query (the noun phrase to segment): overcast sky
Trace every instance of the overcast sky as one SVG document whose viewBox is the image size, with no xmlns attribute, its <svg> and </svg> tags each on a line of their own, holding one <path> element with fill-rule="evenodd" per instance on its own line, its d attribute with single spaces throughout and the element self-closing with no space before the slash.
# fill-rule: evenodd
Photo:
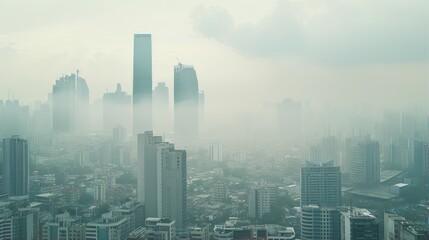
<svg viewBox="0 0 429 240">
<path fill-rule="evenodd" d="M 228 110 L 249 109 L 267 102 L 277 102 L 286 97 L 315 104 L 324 103 L 367 103 L 382 105 L 389 103 L 397 105 L 420 104 L 428 103 L 429 55 L 429 0 L 268 0 L 260 1 L 238 0 L 133 0 L 121 1 L 99 0 L 36 0 L 0 0 L 0 100 L 12 95 L 26 104 L 34 100 L 45 100 L 55 80 L 62 74 L 67 74 L 79 68 L 82 76 L 88 81 L 91 100 L 99 98 L 107 89 L 113 90 L 118 81 L 128 93 L 132 90 L 132 47 L 134 33 L 151 33 L 153 42 L 153 82 L 165 81 L 172 91 L 173 67 L 178 57 L 182 63 L 194 65 L 199 79 L 200 88 L 206 92 L 207 111 L 221 113 L 228 105 Z"/>
</svg>

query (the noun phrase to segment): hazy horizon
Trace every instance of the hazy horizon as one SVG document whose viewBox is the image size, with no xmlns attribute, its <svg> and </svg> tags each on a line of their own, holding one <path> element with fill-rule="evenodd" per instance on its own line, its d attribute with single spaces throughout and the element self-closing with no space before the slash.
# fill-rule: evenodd
<svg viewBox="0 0 429 240">
<path fill-rule="evenodd" d="M 427 108 L 429 100 L 428 40 L 429 30 L 425 24 L 429 19 L 425 11 L 429 6 L 428 1 L 278 1 L 250 2 L 242 0 L 236 1 L 205 1 L 203 5 L 197 0 L 160 2 L 152 1 L 129 1 L 122 3 L 98 1 L 69 3 L 65 1 L 53 1 L 46 0 L 37 2 L 15 1 L 0 1 L 0 55 L 2 78 L 0 85 L 0 99 L 6 99 L 11 96 L 25 104 L 38 100 L 46 100 L 54 82 L 63 74 L 69 74 L 79 68 L 81 76 L 87 80 L 90 91 L 90 102 L 101 98 L 103 93 L 114 91 L 117 83 L 121 83 L 125 92 L 132 93 L 132 69 L 133 33 L 151 33 L 153 40 L 153 83 L 166 82 L 172 97 L 173 77 L 173 67 L 178 61 L 195 66 L 200 86 L 206 93 L 206 115 L 213 116 L 232 111 L 250 111 L 261 107 L 268 102 L 279 102 L 284 98 L 290 98 L 317 106 L 324 104 L 332 106 L 361 105 L 402 108 L 415 105 Z M 243 10 L 245 5 L 250 11 Z"/>
</svg>

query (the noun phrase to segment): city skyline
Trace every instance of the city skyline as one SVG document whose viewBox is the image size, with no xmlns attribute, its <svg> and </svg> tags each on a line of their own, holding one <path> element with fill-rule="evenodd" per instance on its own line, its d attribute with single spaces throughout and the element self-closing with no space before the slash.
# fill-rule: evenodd
<svg viewBox="0 0 429 240">
<path fill-rule="evenodd" d="M 211 23 L 224 15 L 224 21 L 217 21 L 227 28 L 233 21 L 232 31 L 245 30 L 246 23 L 255 28 L 255 48 L 260 47 L 264 36 L 260 29 L 265 26 L 277 29 L 273 21 L 277 18 L 282 21 L 296 23 L 296 14 L 303 11 L 311 16 L 311 12 L 319 13 L 307 30 L 316 28 L 314 21 L 320 20 L 327 26 L 325 32 L 329 38 L 338 33 L 328 15 L 343 17 L 344 21 L 338 31 L 348 26 L 358 26 L 359 17 L 354 14 L 344 18 L 340 10 L 349 11 L 353 8 L 360 12 L 370 7 L 370 0 L 345 6 L 337 2 L 309 4 L 294 3 L 284 18 L 277 15 L 287 7 L 288 2 L 271 0 L 264 3 L 250 3 L 260 11 L 251 14 L 240 10 L 241 1 L 210 1 L 203 6 L 192 0 L 179 3 L 172 2 L 170 8 L 164 9 L 154 2 L 116 7 L 116 3 L 103 5 L 104 12 L 100 16 L 100 21 L 111 23 L 111 28 L 101 27 L 95 35 L 91 30 L 100 26 L 99 20 L 87 25 L 87 20 L 93 19 L 90 13 L 98 3 L 87 3 L 88 10 L 76 12 L 82 19 L 73 21 L 63 18 L 56 24 L 50 23 L 49 13 L 45 17 L 33 12 L 34 21 L 27 26 L 23 24 L 1 25 L 0 60 L 7 63 L 0 68 L 4 78 L 14 80 L 7 89 L 1 85 L 0 96 L 4 99 L 12 95 L 24 103 L 47 98 L 46 92 L 52 81 L 62 74 L 79 68 L 87 80 L 91 91 L 91 101 L 101 97 L 107 88 L 113 89 L 118 81 L 126 92 L 131 92 L 132 82 L 132 34 L 143 32 L 152 33 L 154 54 L 153 64 L 154 82 L 167 82 L 167 86 L 172 86 L 173 76 L 170 69 L 177 61 L 177 56 L 182 62 L 195 64 L 199 71 L 201 88 L 211 90 L 206 94 L 214 96 L 225 95 L 219 99 L 207 99 L 207 115 L 212 116 L 224 111 L 217 105 L 218 101 L 223 105 L 234 98 L 233 90 L 246 83 L 248 89 L 242 96 L 249 104 L 237 103 L 229 104 L 228 110 L 249 109 L 254 106 L 260 107 L 264 102 L 279 102 L 286 96 L 316 105 L 321 101 L 333 105 L 352 102 L 357 104 L 380 105 L 384 106 L 395 103 L 399 105 L 420 104 L 427 99 L 427 79 L 429 74 L 426 70 L 427 56 L 416 54 L 416 48 L 426 51 L 427 31 L 422 24 L 427 17 L 422 10 L 428 6 L 426 1 L 409 2 L 410 11 L 399 11 L 407 3 L 388 4 L 386 9 L 379 8 L 371 13 L 371 19 L 381 18 L 355 29 L 356 33 L 344 35 L 345 46 L 359 45 L 354 41 L 362 35 L 369 36 L 379 23 L 394 27 L 397 21 L 388 21 L 397 16 L 411 16 L 400 26 L 412 37 L 392 38 L 397 33 L 393 30 L 377 34 L 371 39 L 369 49 L 382 40 L 394 39 L 392 51 L 395 61 L 388 60 L 387 49 L 381 52 L 373 51 L 381 56 L 373 61 L 344 64 L 329 64 L 313 61 L 311 56 L 295 54 L 282 49 L 279 57 L 248 53 L 246 49 L 238 49 L 234 36 L 229 36 L 222 44 L 220 25 Z M 83 39 L 77 39 L 62 31 L 65 27 L 83 32 L 87 37 Z M 22 3 L 16 2 L 4 6 L 2 17 L 17 18 L 8 14 L 8 7 L 12 10 L 19 8 Z M 18 87 L 31 79 L 38 87 L 29 94 L 28 90 Z M 112 21 L 111 16 L 115 16 L 125 11 L 130 12 L 126 18 Z M 37 70 L 18 72 L 16 68 L 37 65 Z M 397 50 L 407 44 L 416 46 L 409 53 Z M 252 98 L 261 87 L 269 94 L 256 98 Z M 62 12 L 59 4 L 46 0 L 56 12 Z M 154 25 L 149 21 L 163 16 L 167 21 Z M 53 39 L 45 35 L 46 31 L 58 32 L 58 38 Z M 221 59 L 229 59 L 240 64 L 234 68 Z M 375 88 L 365 91 L 366 96 L 362 97 L 359 93 L 371 84 Z M 379 98 L 379 88 L 385 88 L 384 98 Z M 303 35 L 307 39 L 316 43 L 319 38 Z M 224 69 L 222 74 L 214 73 L 213 68 Z M 137 11 L 147 13 L 140 21 Z M 263 76 L 266 82 L 262 87 L 258 81 Z M 409 84 L 405 87 L 400 87 L 404 78 Z M 330 39 L 322 39 L 321 45 L 328 44 Z M 282 40 L 288 32 L 279 31 Z M 349 56 L 356 58 L 357 53 L 353 52 Z M 337 102 L 338 97 L 348 101 Z M 31 43 L 26 39 L 33 35 Z M 243 73 L 243 68 L 252 70 Z M 177 24 L 181 28 L 170 28 Z M 325 87 L 336 86 L 336 90 Z M 49 64 L 52 59 L 57 64 Z M 67 5 L 72 9 L 78 6 Z M 413 9 L 416 14 L 409 14 Z M 269 31 L 266 36 L 273 36 Z M 293 40 L 292 46 L 298 44 Z M 102 38 L 103 44 L 97 41 Z M 381 3 L 373 3 L 379 7 Z M 206 25 L 205 31 L 200 30 Z"/>
<path fill-rule="evenodd" d="M 154 0 L 117 2 L 100 0 L 74 1 L 42 0 L 36 3 L 22 1 L 0 0 L 0 187 L 0 239 L 147 240 L 353 240 L 362 239 L 385 240 L 429 240 L 429 2 L 424 0 L 409 1 L 401 0 L 269 0 L 260 2 L 243 0 L 190 0 L 159 2 Z"/>
</svg>

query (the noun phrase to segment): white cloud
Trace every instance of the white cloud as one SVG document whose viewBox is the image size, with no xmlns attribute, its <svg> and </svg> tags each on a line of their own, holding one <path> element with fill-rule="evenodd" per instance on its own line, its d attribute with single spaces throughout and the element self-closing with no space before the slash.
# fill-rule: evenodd
<svg viewBox="0 0 429 240">
<path fill-rule="evenodd" d="M 380 0 L 340 1 L 336 0 L 326 1 L 313 1 L 279 1 L 272 13 L 256 23 L 235 25 L 232 16 L 224 9 L 217 7 L 199 7 L 194 10 L 192 16 L 194 28 L 203 35 L 217 40 L 234 48 L 239 52 L 247 56 L 266 57 L 296 57 L 319 63 L 352 65 L 359 64 L 405 62 L 420 62 L 429 60 L 429 2 L 421 0 L 412 1 L 396 0 Z"/>
</svg>

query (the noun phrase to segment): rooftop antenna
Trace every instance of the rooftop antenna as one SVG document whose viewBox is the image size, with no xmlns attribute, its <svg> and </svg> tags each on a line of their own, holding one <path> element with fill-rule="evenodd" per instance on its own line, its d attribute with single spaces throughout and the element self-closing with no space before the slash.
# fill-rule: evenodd
<svg viewBox="0 0 429 240">
<path fill-rule="evenodd" d="M 79 77 L 79 69 L 76 70 L 77 80 Z"/>
</svg>

